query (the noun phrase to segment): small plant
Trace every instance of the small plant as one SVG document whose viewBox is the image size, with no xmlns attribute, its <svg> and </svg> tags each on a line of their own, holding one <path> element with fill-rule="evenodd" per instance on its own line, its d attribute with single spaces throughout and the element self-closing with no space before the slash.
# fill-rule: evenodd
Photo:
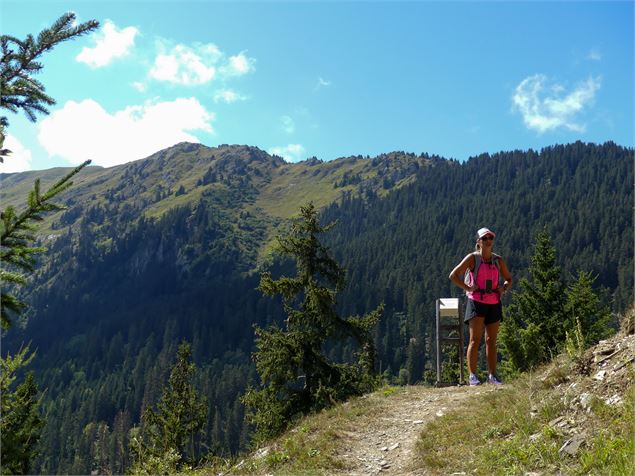
<svg viewBox="0 0 635 476">
<path fill-rule="evenodd" d="M 565 350 L 571 359 L 577 362 L 582 358 L 586 346 L 581 324 L 580 320 L 576 315 L 575 320 L 575 325 L 571 331 L 566 331 Z"/>
<path fill-rule="evenodd" d="M 393 394 L 397 391 L 397 387 L 393 387 L 387 387 L 383 389 L 382 394 L 386 397 L 387 397 Z"/>
<path fill-rule="evenodd" d="M 561 435 L 553 426 L 547 425 L 545 425 L 542 431 L 542 435 L 551 440 L 555 440 L 561 437 Z"/>
<path fill-rule="evenodd" d="M 175 449 L 171 448 L 161 455 L 148 455 L 143 464 L 134 465 L 131 470 L 131 474 L 136 475 L 165 475 L 176 474 L 181 456 Z M 186 471 L 191 468 L 185 466 L 181 466 L 181 470 Z"/>
<path fill-rule="evenodd" d="M 269 454 L 268 454 L 266 458 L 266 462 L 269 467 L 277 467 L 285 463 L 289 460 L 289 456 L 286 451 L 283 450 L 279 451 L 273 451 Z"/>
</svg>

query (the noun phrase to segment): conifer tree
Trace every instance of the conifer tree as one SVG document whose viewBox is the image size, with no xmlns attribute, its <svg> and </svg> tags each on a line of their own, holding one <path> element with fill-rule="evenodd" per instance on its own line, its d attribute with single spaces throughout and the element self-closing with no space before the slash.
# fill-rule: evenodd
<svg viewBox="0 0 635 476">
<path fill-rule="evenodd" d="M 137 461 L 133 472 L 154 474 L 160 472 L 161 464 L 172 470 L 179 470 L 184 462 L 193 462 L 195 454 L 195 439 L 207 422 L 207 403 L 205 398 L 200 395 L 191 382 L 196 371 L 196 366 L 191 360 L 191 347 L 185 340 L 180 345 L 177 352 L 177 360 L 172 370 L 167 384 L 155 409 L 149 408 L 144 413 L 142 435 L 131 442 L 133 452 L 136 453 Z"/>
<path fill-rule="evenodd" d="M 35 447 L 39 439 L 39 433 L 44 423 L 43 419 L 39 412 L 39 404 L 38 389 L 32 373 L 27 374 L 23 382 L 18 385 L 14 392 L 9 390 L 16 379 L 16 374 L 33 359 L 34 354 L 29 354 L 29 350 L 26 346 L 14 356 L 8 356 L 1 360 L 2 370 L 0 378 L 0 393 L 2 417 L 0 419 L 0 434 L 1 440 L 0 447 L 2 451 L 1 464 L 1 474 L 28 474 L 30 461 L 35 453 Z"/>
<path fill-rule="evenodd" d="M 310 203 L 300 208 L 300 219 L 295 222 L 289 235 L 278 238 L 279 248 L 282 253 L 295 259 L 297 271 L 296 277 L 282 277 L 274 281 L 270 272 L 262 273 L 259 289 L 267 296 L 281 295 L 287 317 L 284 329 L 274 326 L 267 329 L 256 328 L 257 349 L 253 356 L 263 386 L 259 389 L 249 389 L 243 399 L 250 412 L 247 417 L 256 427 L 255 441 L 266 440 L 280 433 L 295 417 L 322 409 L 353 395 L 358 395 L 371 390 L 377 384 L 373 330 L 383 310 L 383 305 L 365 316 L 343 319 L 335 312 L 336 296 L 345 286 L 345 272 L 330 255 L 328 250 L 319 240 L 319 236 L 332 228 L 334 224 L 321 226 L 315 207 Z M 351 338 L 355 341 L 359 349 L 357 364 L 330 362 L 324 354 L 324 346 Z"/>
<path fill-rule="evenodd" d="M 511 369 L 523 371 L 530 369 L 548 360 L 562 350 L 568 335 L 582 334 L 578 337 L 588 346 L 611 334 L 610 320 L 611 316 L 608 307 L 602 304 L 599 297 L 592 289 L 593 279 L 590 273 L 580 270 L 577 280 L 573 284 L 566 286 L 561 276 L 560 268 L 556 264 L 556 251 L 552 244 L 548 231 L 545 227 L 537 236 L 534 252 L 529 270 L 531 279 L 520 279 L 520 291 L 513 294 L 512 303 L 505 314 L 505 323 L 501 329 L 501 341 L 503 349 L 508 355 Z"/>
<path fill-rule="evenodd" d="M 514 293 L 512 302 L 505 315 L 505 324 L 501 329 L 501 343 L 509 356 L 512 367 L 518 370 L 526 370 L 548 360 L 557 353 L 558 345 L 565 341 L 565 297 L 560 268 L 556 264 L 556 251 L 552 244 L 546 226 L 536 236 L 534 251 L 529 269 L 530 279 L 524 278 L 519 281 L 520 291 Z"/>
<path fill-rule="evenodd" d="M 36 113 L 48 114 L 47 106 L 55 104 L 54 99 L 45 93 L 44 85 L 33 77 L 44 67 L 37 59 L 59 43 L 79 36 L 95 29 L 99 24 L 94 19 L 76 26 L 74 13 L 67 13 L 59 18 L 51 27 L 41 31 L 36 40 L 31 34 L 24 41 L 9 35 L 0 35 L 0 107 L 14 113 L 22 110 L 31 121 L 36 121 Z M 42 219 L 42 214 L 64 208 L 51 202 L 52 199 L 72 185 L 71 178 L 91 162 L 86 161 L 64 177 L 42 195 L 40 191 L 40 181 L 36 179 L 33 190 L 29 193 L 26 211 L 19 213 L 12 207 L 8 207 L 0 213 L 0 281 L 1 290 L 0 307 L 0 323 L 3 331 L 11 326 L 10 314 L 20 315 L 26 305 L 14 295 L 14 290 L 26 283 L 26 274 L 34 270 L 34 254 L 43 252 L 44 248 L 31 246 L 35 240 L 33 223 Z M 39 406 L 38 389 L 32 374 L 28 374 L 23 382 L 11 391 L 16 374 L 33 359 L 27 347 L 14 356 L 2 357 L 0 426 L 2 438 L 2 474 L 27 474 L 43 422 L 38 410 Z M 11 153 L 4 148 L 5 134 L 8 123 L 8 118 L 3 115 L 0 119 L 0 163 Z"/>
<path fill-rule="evenodd" d="M 56 20 L 50 28 L 42 30 L 36 38 L 29 34 L 24 41 L 9 35 L 0 35 L 0 108 L 16 113 L 22 110 L 30 121 L 37 121 L 36 113 L 48 114 L 47 106 L 55 104 L 55 100 L 45 92 L 45 86 L 34 77 L 44 67 L 38 60 L 42 54 L 53 49 L 57 44 L 77 37 L 96 29 L 99 25 L 98 21 L 92 20 L 75 25 L 75 13 L 66 13 Z M 24 310 L 24 304 L 6 289 L 7 283 L 14 287 L 24 285 L 27 279 L 19 270 L 32 272 L 34 263 L 33 255 L 45 250 L 40 247 L 33 247 L 29 244 L 34 241 L 33 222 L 41 220 L 43 213 L 61 209 L 59 205 L 50 203 L 51 199 L 72 185 L 71 178 L 91 161 L 86 161 L 58 182 L 41 196 L 40 183 L 37 179 L 28 199 L 28 208 L 18 215 L 12 206 L 1 212 L 0 233 L 0 260 L 3 264 L 0 277 L 3 288 L 1 306 L 1 325 L 4 330 L 10 326 L 9 311 L 18 314 Z M 3 115 L 0 119 L 0 162 L 11 152 L 4 147 L 5 133 L 8 124 L 8 118 Z"/>
<path fill-rule="evenodd" d="M 579 323 L 586 345 L 592 345 L 607 337 L 612 333 L 611 321 L 611 314 L 609 308 L 601 302 L 600 298 L 597 293 L 593 291 L 593 285 L 595 278 L 588 272 L 584 271 L 580 271 L 575 282 L 569 285 L 566 290 L 566 305 L 565 307 L 566 319 L 565 329 L 570 330 Z"/>
</svg>

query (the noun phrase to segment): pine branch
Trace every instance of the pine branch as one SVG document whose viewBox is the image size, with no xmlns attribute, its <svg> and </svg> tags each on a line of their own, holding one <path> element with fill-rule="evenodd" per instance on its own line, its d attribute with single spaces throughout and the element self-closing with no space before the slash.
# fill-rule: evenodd
<svg viewBox="0 0 635 476">
<path fill-rule="evenodd" d="M 53 49 L 57 44 L 85 34 L 98 28 L 99 22 L 91 20 L 78 25 L 74 25 L 76 18 L 74 13 L 65 13 L 51 27 L 41 31 L 36 40 L 30 35 L 23 41 L 15 37 L 7 35 L 0 36 L 0 47 L 2 51 L 0 70 L 0 107 L 15 113 L 19 108 L 24 111 L 29 120 L 36 122 L 36 113 L 49 114 L 46 105 L 55 105 L 55 100 L 46 94 L 44 86 L 31 76 L 40 72 L 44 65 L 35 60 L 44 53 Z"/>
<path fill-rule="evenodd" d="M 22 41 L 12 36 L 2 35 L 0 39 L 3 51 L 3 62 L 0 77 L 3 82 L 9 82 L 20 75 L 25 71 L 37 72 L 43 67 L 32 62 L 43 53 L 51 50 L 58 44 L 68 40 L 85 34 L 98 28 L 99 24 L 96 20 L 90 20 L 73 27 L 76 17 L 74 13 L 70 12 L 61 16 L 50 28 L 43 30 L 39 34 L 36 42 L 32 35 L 28 35 L 26 40 Z M 9 48 L 10 42 L 19 47 L 20 53 L 16 55 Z M 18 64 L 11 64 L 12 61 L 18 61 Z"/>
<path fill-rule="evenodd" d="M 15 215 L 7 217 L 7 211 L 3 212 L 2 216 L 3 220 L 3 228 L 0 237 L 0 246 L 4 246 L 7 239 L 15 238 L 16 231 L 25 230 L 30 221 L 42 219 L 41 214 L 45 212 L 64 209 L 62 205 L 48 203 L 48 201 L 71 186 L 73 182 L 69 180 L 82 169 L 91 163 L 91 160 L 87 160 L 61 179 L 42 195 L 40 195 L 40 182 L 38 178 L 34 185 L 34 189 L 30 192 L 28 202 L 29 207 L 16 218 Z"/>
<path fill-rule="evenodd" d="M 33 272 L 35 262 L 34 255 L 45 251 L 44 247 L 34 247 L 29 244 L 34 241 L 35 237 L 31 232 L 35 229 L 33 222 L 43 220 L 42 213 L 63 209 L 63 206 L 48 202 L 72 185 L 71 178 L 92 161 L 88 160 L 74 169 L 51 187 L 42 195 L 40 189 L 40 179 L 36 180 L 28 199 L 28 208 L 17 216 L 13 207 L 9 207 L 1 213 L 0 254 L 0 261 L 28 272 Z M 26 306 L 19 299 L 3 290 L 1 301 L 2 308 L 0 321 L 3 329 L 10 327 L 9 311 L 20 314 Z M 23 275 L 3 269 L 0 272 L 0 283 L 11 283 L 15 285 L 22 285 L 26 282 Z"/>
</svg>

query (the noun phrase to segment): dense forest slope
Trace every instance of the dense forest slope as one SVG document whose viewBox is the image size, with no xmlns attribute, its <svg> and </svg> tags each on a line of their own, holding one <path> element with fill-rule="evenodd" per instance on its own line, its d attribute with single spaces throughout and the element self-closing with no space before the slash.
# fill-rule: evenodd
<svg viewBox="0 0 635 476">
<path fill-rule="evenodd" d="M 197 384 L 209 401 L 208 424 L 199 448 L 226 455 L 247 447 L 249 432 L 238 397 L 256 376 L 249 357 L 253 347 L 253 323 L 263 325 L 283 319 L 280 303 L 263 297 L 256 289 L 259 270 L 270 267 L 275 274 L 289 265 L 268 256 L 272 237 L 303 201 L 312 200 L 324 209 L 324 221 L 339 220 L 326 240 L 347 271 L 349 285 L 339 301 L 344 314 L 362 314 L 384 301 L 387 308 L 376 335 L 381 371 L 404 383 L 420 382 L 434 365 L 431 328 L 434 298 L 457 294 L 446 279 L 450 269 L 472 247 L 474 230 L 486 224 L 498 233 L 496 250 L 505 256 L 515 276 L 525 275 L 534 232 L 547 225 L 566 275 L 581 269 L 598 274 L 597 284 L 616 310 L 626 308 L 633 286 L 633 151 L 610 143 L 599 145 L 578 143 L 531 151 L 516 151 L 476 157 L 464 163 L 423 155 L 392 153 L 373 158 L 352 157 L 326 163 L 314 159 L 290 165 L 253 147 L 223 146 L 214 149 L 183 143 L 142 160 L 109 169 L 92 168 L 67 195 L 69 209 L 45 222 L 42 238 L 50 250 L 25 294 L 31 306 L 21 329 L 14 329 L 3 343 L 9 351 L 30 340 L 39 353 L 33 364 L 40 386 L 46 389 L 44 406 L 48 419 L 41 442 L 41 454 L 34 469 L 46 473 L 123 472 L 129 464 L 128 435 L 144 408 L 156 403 L 180 339 L 189 339 L 199 371 Z M 2 201 L 16 203 L 35 173 L 2 175 Z M 352 350 L 338 347 L 330 352 L 345 360 Z"/>
</svg>

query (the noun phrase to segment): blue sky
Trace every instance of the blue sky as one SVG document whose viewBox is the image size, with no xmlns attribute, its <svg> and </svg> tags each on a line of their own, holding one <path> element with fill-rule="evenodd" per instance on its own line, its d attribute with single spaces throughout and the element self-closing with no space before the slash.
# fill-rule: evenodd
<svg viewBox="0 0 635 476">
<path fill-rule="evenodd" d="M 296 162 L 315 155 L 324 161 L 350 155 L 374 155 L 395 150 L 434 154 L 462 160 L 484 152 L 542 147 L 556 143 L 613 141 L 632 148 L 634 141 L 634 2 L 366 2 L 64 1 L 0 0 L 0 32 L 22 38 L 46 28 L 65 11 L 76 12 L 79 22 L 94 18 L 102 23 L 99 32 L 62 44 L 43 57 L 44 69 L 38 78 L 58 103 L 34 125 L 20 115 L 7 114 L 10 121 L 6 145 L 15 153 L 0 169 L 4 172 L 74 165 L 87 158 L 106 167 L 141 158 L 185 139 L 213 146 L 221 144 L 249 144 Z"/>
</svg>

